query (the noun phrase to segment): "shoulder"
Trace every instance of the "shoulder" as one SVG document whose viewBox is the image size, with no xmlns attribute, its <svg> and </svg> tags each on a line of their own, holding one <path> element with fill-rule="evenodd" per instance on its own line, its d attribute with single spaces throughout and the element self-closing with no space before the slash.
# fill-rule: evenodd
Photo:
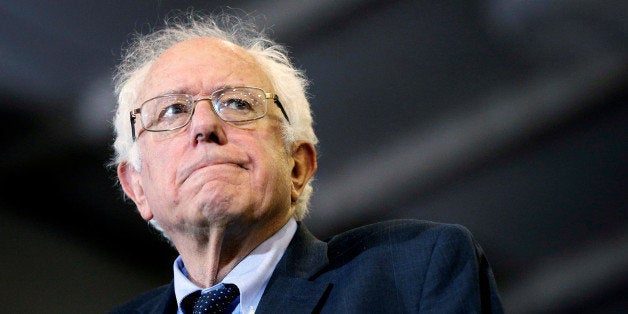
<svg viewBox="0 0 628 314">
<path fill-rule="evenodd" d="M 472 236 L 469 230 L 465 227 L 460 225 L 413 219 L 398 219 L 374 223 L 346 231 L 330 238 L 326 241 L 331 246 L 337 246 L 344 247 L 366 242 L 375 244 L 394 243 L 400 243 L 406 241 L 417 241 L 434 242 L 440 240 L 467 241 L 472 241 Z"/>
<path fill-rule="evenodd" d="M 442 309 L 442 312 L 486 312 L 503 313 L 493 274 L 480 246 L 474 239 L 470 231 L 462 225 L 411 219 L 385 221 L 367 225 L 346 231 L 327 240 L 329 265 L 324 271 L 320 273 L 320 278 L 334 282 L 339 294 L 354 294 L 360 290 L 364 300 L 376 295 L 385 287 L 396 286 L 399 305 L 404 304 L 409 309 Z"/>
<path fill-rule="evenodd" d="M 460 225 L 413 219 L 398 219 L 379 222 L 352 229 L 334 236 L 327 240 L 329 249 L 328 251 L 330 258 L 348 258 L 369 251 L 380 251 L 392 254 L 398 253 L 407 254 L 428 254 L 439 248 L 448 247 L 456 251 L 465 251 L 472 254 L 476 249 L 476 244 L 470 231 L 465 227 Z"/>
<path fill-rule="evenodd" d="M 124 303 L 117 306 L 110 311 L 109 314 L 126 313 L 143 313 L 150 312 L 150 309 L 165 308 L 171 303 L 174 298 L 172 283 L 170 283 L 145 292 Z"/>
</svg>

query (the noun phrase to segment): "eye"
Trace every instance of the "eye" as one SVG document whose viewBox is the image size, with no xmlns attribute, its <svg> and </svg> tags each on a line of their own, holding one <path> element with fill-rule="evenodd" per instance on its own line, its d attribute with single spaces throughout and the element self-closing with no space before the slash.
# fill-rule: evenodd
<svg viewBox="0 0 628 314">
<path fill-rule="evenodd" d="M 236 98 L 232 98 L 234 99 L 228 99 L 222 102 L 221 107 L 221 108 L 236 111 L 252 111 L 253 109 L 251 103 L 245 100 Z"/>
<path fill-rule="evenodd" d="M 188 112 L 188 107 L 185 103 L 181 102 L 174 102 L 172 103 L 164 106 L 160 112 L 158 118 L 159 120 L 170 119 L 177 117 L 183 114 L 187 114 Z"/>
</svg>

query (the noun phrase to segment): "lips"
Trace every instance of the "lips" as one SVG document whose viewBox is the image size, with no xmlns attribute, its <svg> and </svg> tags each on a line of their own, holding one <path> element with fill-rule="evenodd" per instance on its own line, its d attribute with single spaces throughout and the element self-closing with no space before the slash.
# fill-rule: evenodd
<svg viewBox="0 0 628 314">
<path fill-rule="evenodd" d="M 226 157 L 216 156 L 216 154 L 206 154 L 201 158 L 196 161 L 190 163 L 185 166 L 179 171 L 177 177 L 180 179 L 177 181 L 183 182 L 196 171 L 210 167 L 215 166 L 227 166 L 236 167 L 241 169 L 248 170 L 249 169 L 245 166 L 245 162 L 232 157 Z"/>
<path fill-rule="evenodd" d="M 225 166 L 236 167 L 241 169 L 245 169 L 243 166 L 237 163 L 231 162 L 214 162 L 216 163 L 199 164 L 194 167 L 190 168 L 190 170 L 185 172 L 183 178 L 184 180 L 188 177 L 194 173 L 199 170 L 206 169 L 211 167 L 220 166 Z"/>
</svg>

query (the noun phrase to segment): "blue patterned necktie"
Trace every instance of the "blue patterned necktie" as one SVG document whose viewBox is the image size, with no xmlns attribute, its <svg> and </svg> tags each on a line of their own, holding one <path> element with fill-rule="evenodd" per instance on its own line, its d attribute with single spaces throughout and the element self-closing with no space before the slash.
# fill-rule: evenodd
<svg viewBox="0 0 628 314">
<path fill-rule="evenodd" d="M 224 284 L 224 286 L 218 289 L 210 291 L 204 294 L 201 294 L 197 301 L 194 303 L 193 314 L 215 314 L 230 313 L 233 309 L 230 305 L 239 295 L 239 290 L 237 286 L 233 284 Z"/>
</svg>

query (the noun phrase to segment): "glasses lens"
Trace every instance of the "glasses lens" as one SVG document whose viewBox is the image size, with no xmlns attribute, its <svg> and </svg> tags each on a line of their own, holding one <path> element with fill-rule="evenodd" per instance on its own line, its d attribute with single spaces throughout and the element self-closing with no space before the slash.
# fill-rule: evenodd
<svg viewBox="0 0 628 314">
<path fill-rule="evenodd" d="M 159 131 L 175 129 L 184 126 L 190 118 L 193 109 L 191 96 L 187 95 L 165 95 L 150 100 L 144 103 L 141 108 L 141 117 L 144 128 L 151 131 Z"/>
<path fill-rule="evenodd" d="M 265 93 L 262 89 L 244 87 L 246 88 L 230 88 L 217 91 L 212 94 L 212 100 L 215 111 L 224 121 L 231 122 L 240 122 L 249 121 L 261 118 L 265 115 L 267 110 Z"/>
</svg>

